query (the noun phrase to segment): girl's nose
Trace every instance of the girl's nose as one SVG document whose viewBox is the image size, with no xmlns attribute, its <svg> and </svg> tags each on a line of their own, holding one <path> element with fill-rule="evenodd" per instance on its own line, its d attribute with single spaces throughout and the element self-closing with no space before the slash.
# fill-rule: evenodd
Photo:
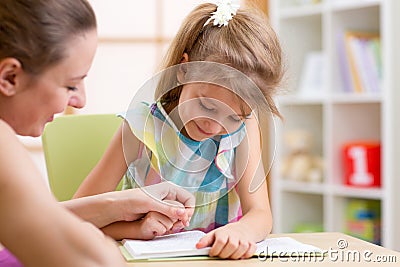
<svg viewBox="0 0 400 267">
<path fill-rule="evenodd" d="M 78 89 L 78 90 L 72 92 L 72 94 L 69 99 L 68 105 L 78 109 L 84 107 L 86 103 L 86 98 L 85 89 L 84 85 L 81 85 Z"/>
<path fill-rule="evenodd" d="M 210 134 L 214 135 L 218 135 L 225 131 L 224 130 L 224 129 L 220 123 L 214 120 L 208 119 L 204 121 L 204 131 Z"/>
</svg>

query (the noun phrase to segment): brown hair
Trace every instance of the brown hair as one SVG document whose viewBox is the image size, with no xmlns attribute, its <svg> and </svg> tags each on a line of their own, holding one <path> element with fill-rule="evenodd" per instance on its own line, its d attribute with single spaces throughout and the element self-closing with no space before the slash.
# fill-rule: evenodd
<svg viewBox="0 0 400 267">
<path fill-rule="evenodd" d="M 227 26 L 218 27 L 212 25 L 212 22 L 204 26 L 204 25 L 216 8 L 215 4 L 206 3 L 198 6 L 186 17 L 180 29 L 171 44 L 163 63 L 162 68 L 167 68 L 180 63 L 184 53 L 187 53 L 190 61 L 211 61 L 228 65 L 240 71 L 250 78 L 260 90 L 265 99 L 252 99 L 259 102 L 266 100 L 266 104 L 273 114 L 281 116 L 272 98 L 283 76 L 282 53 L 278 38 L 263 13 L 255 8 L 239 9 Z M 159 87 L 155 95 L 156 99 L 161 96 L 160 100 L 165 103 L 176 102 L 180 94 L 181 86 L 162 95 Z"/>
<path fill-rule="evenodd" d="M 65 56 L 65 50 L 71 38 L 79 34 L 84 33 L 97 27 L 95 15 L 93 10 L 89 3 L 85 0 L 74 0 L 70 1 L 62 0 L 0 0 L 0 59 L 10 57 L 18 59 L 21 63 L 25 71 L 32 74 L 39 74 L 51 66 L 61 61 Z"/>
</svg>

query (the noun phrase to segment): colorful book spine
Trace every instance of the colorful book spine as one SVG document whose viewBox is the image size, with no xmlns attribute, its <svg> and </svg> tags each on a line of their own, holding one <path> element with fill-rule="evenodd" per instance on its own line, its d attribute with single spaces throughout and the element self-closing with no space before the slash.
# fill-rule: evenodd
<svg viewBox="0 0 400 267">
<path fill-rule="evenodd" d="M 349 62 L 347 58 L 345 43 L 344 36 L 343 34 L 338 34 L 337 37 L 337 44 L 339 56 L 338 59 L 339 60 L 340 72 L 342 79 L 343 91 L 347 93 L 351 93 L 353 90 L 353 86 L 352 75 L 351 77 Z"/>
<path fill-rule="evenodd" d="M 340 66 L 344 88 L 344 92 L 369 93 L 375 94 L 380 92 L 382 78 L 380 46 L 380 41 L 379 34 L 370 32 L 346 31 L 340 39 L 343 43 L 338 43 Z"/>
</svg>

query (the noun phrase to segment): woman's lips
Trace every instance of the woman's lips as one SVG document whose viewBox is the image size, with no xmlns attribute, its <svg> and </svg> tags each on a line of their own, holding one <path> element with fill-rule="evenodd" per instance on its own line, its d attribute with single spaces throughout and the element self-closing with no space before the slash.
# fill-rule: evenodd
<svg viewBox="0 0 400 267">
<path fill-rule="evenodd" d="M 52 116 L 49 118 L 48 118 L 47 122 L 52 122 L 54 119 L 54 115 Z"/>
</svg>

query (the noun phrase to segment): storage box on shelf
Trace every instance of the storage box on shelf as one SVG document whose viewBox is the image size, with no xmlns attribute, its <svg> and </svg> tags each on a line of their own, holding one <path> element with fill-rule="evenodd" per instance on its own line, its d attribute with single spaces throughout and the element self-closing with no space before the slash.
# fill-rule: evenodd
<svg viewBox="0 0 400 267">
<path fill-rule="evenodd" d="M 375 239 L 370 240 L 390 248 L 400 250 L 400 240 L 393 238 L 400 235 L 400 231 L 396 226 L 400 220 L 400 212 L 397 206 L 400 200 L 398 195 L 400 168 L 395 162 L 400 153 L 400 143 L 395 137 L 395 133 L 400 134 L 399 125 L 394 116 L 395 112 L 399 112 L 400 95 L 395 87 L 400 81 L 399 75 L 396 76 L 394 67 L 398 68 L 400 64 L 394 60 L 400 53 L 397 49 L 400 35 L 395 29 L 400 25 L 400 20 L 392 9 L 400 8 L 400 1 L 392 0 L 324 0 L 317 3 L 298 4 L 302 1 L 287 1 L 271 0 L 270 5 L 271 18 L 281 40 L 287 62 L 287 75 L 283 88 L 288 94 L 277 98 L 278 105 L 285 119 L 281 122 L 277 122 L 276 138 L 277 148 L 274 166 L 272 173 L 272 203 L 274 218 L 274 232 L 283 232 L 302 231 L 304 225 L 310 225 L 311 230 L 339 231 L 344 232 L 353 230 L 356 236 L 361 232 L 370 237 L 372 233 L 368 231 L 374 228 Z M 380 72 L 379 90 L 373 90 L 368 85 L 362 90 L 349 90 L 344 71 L 343 56 L 340 45 L 344 35 L 349 32 L 373 33 L 378 36 L 380 65 L 364 65 L 358 70 L 360 77 L 378 67 Z M 290 151 L 284 136 L 296 129 L 300 129 L 309 132 L 313 137 L 314 146 L 312 153 L 323 158 L 324 163 L 321 182 L 294 181 L 286 178 L 282 170 Z M 380 167 L 380 182 L 362 186 L 349 185 L 346 178 L 343 149 L 347 144 L 372 143 L 380 145 L 380 158 L 373 161 Z M 373 201 L 379 205 L 379 221 L 349 223 L 346 214 L 349 204 L 355 199 L 362 201 Z M 314 72 L 322 77 L 313 80 L 320 81 L 318 90 L 307 91 L 307 84 L 302 83 L 308 56 L 317 51 L 322 55 L 321 69 Z M 357 160 L 356 171 L 370 171 L 363 161 Z M 371 51 L 364 50 L 357 55 L 371 55 Z M 364 39 L 359 42 L 365 44 L 369 41 Z M 372 62 L 378 62 L 375 57 Z"/>
</svg>

